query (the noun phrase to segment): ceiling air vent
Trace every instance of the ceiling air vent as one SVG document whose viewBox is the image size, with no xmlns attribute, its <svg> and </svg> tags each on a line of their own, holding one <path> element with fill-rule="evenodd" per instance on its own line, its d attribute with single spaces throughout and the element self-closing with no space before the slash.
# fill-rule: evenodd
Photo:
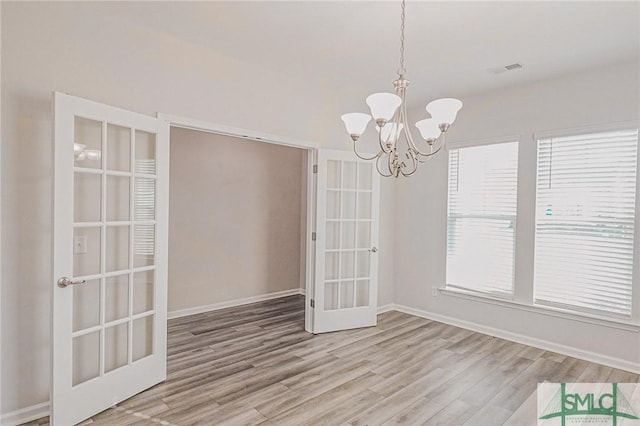
<svg viewBox="0 0 640 426">
<path fill-rule="evenodd" d="M 523 65 L 519 63 L 512 63 L 514 64 L 505 65 L 507 66 L 493 67 L 488 69 L 489 72 L 495 74 L 499 74 L 523 68 Z"/>
</svg>

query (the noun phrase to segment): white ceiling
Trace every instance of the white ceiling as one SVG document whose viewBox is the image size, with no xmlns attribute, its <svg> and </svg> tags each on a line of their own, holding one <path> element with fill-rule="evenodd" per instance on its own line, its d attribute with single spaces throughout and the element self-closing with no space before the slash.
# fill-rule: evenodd
<svg viewBox="0 0 640 426">
<path fill-rule="evenodd" d="M 406 7 L 406 57 L 407 77 L 412 81 L 409 96 L 413 105 L 423 105 L 426 100 L 442 96 L 457 96 L 489 90 L 589 68 L 640 59 L 640 2 L 590 1 L 471 1 L 427 2 L 409 1 Z M 228 2 L 210 2 L 112 3 L 109 8 L 120 19 L 168 33 L 173 36 L 232 57 L 247 63 L 278 70 L 286 75 L 301 75 L 332 90 L 361 96 L 378 91 L 392 91 L 391 81 L 396 78 L 399 50 L 400 2 L 348 2 L 301 1 L 291 2 Z M 487 69 L 514 63 L 523 63 L 523 69 L 501 74 L 490 73 Z"/>
</svg>

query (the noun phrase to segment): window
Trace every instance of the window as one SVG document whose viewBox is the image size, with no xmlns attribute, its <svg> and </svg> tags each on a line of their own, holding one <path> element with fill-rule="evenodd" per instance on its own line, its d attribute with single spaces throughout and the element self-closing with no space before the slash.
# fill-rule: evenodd
<svg viewBox="0 0 640 426">
<path fill-rule="evenodd" d="M 513 294 L 515 229 L 516 217 L 517 193 L 518 141 L 450 150 L 449 160 L 447 247 L 447 268 L 446 273 L 447 287 L 490 293 L 506 296 Z"/>
<path fill-rule="evenodd" d="M 638 134 L 636 130 L 618 131 L 539 139 L 538 148 L 534 292 L 536 302 L 587 311 L 594 310 L 630 316 L 631 310 L 634 227 Z"/>
</svg>

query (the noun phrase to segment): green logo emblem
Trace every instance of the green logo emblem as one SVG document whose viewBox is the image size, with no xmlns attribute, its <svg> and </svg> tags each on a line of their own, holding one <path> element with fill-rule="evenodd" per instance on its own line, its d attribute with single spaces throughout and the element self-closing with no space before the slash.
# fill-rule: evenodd
<svg viewBox="0 0 640 426">
<path fill-rule="evenodd" d="M 629 401 L 621 391 L 617 383 L 613 383 L 610 388 L 607 384 L 573 384 L 577 387 L 587 385 L 596 390 L 595 392 L 589 392 L 572 390 L 568 391 L 566 383 L 561 383 L 559 388 L 555 393 L 543 411 L 538 413 L 540 421 L 559 417 L 561 425 L 565 426 L 567 419 L 573 416 L 582 416 L 581 421 L 594 422 L 593 416 L 609 416 L 613 425 L 618 426 L 618 419 L 628 419 L 635 420 L 639 419 Z"/>
</svg>

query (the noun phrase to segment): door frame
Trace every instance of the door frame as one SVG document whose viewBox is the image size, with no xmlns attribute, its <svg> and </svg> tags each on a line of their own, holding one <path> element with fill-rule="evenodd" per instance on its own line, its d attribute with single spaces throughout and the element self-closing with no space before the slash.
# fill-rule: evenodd
<svg viewBox="0 0 640 426">
<path fill-rule="evenodd" d="M 313 316 L 310 308 L 314 290 L 315 270 L 314 266 L 315 258 L 315 242 L 312 238 L 313 233 L 316 232 L 316 219 L 315 215 L 316 203 L 316 179 L 317 175 L 314 171 L 314 167 L 317 163 L 317 154 L 320 144 L 314 141 L 307 141 L 245 129 L 164 113 L 156 113 L 157 118 L 168 122 L 170 128 L 174 127 L 199 131 L 278 145 L 306 150 L 307 154 L 306 234 L 305 267 L 305 331 L 313 333 Z M 171 146 L 171 139 L 169 135 L 169 146 Z"/>
</svg>

